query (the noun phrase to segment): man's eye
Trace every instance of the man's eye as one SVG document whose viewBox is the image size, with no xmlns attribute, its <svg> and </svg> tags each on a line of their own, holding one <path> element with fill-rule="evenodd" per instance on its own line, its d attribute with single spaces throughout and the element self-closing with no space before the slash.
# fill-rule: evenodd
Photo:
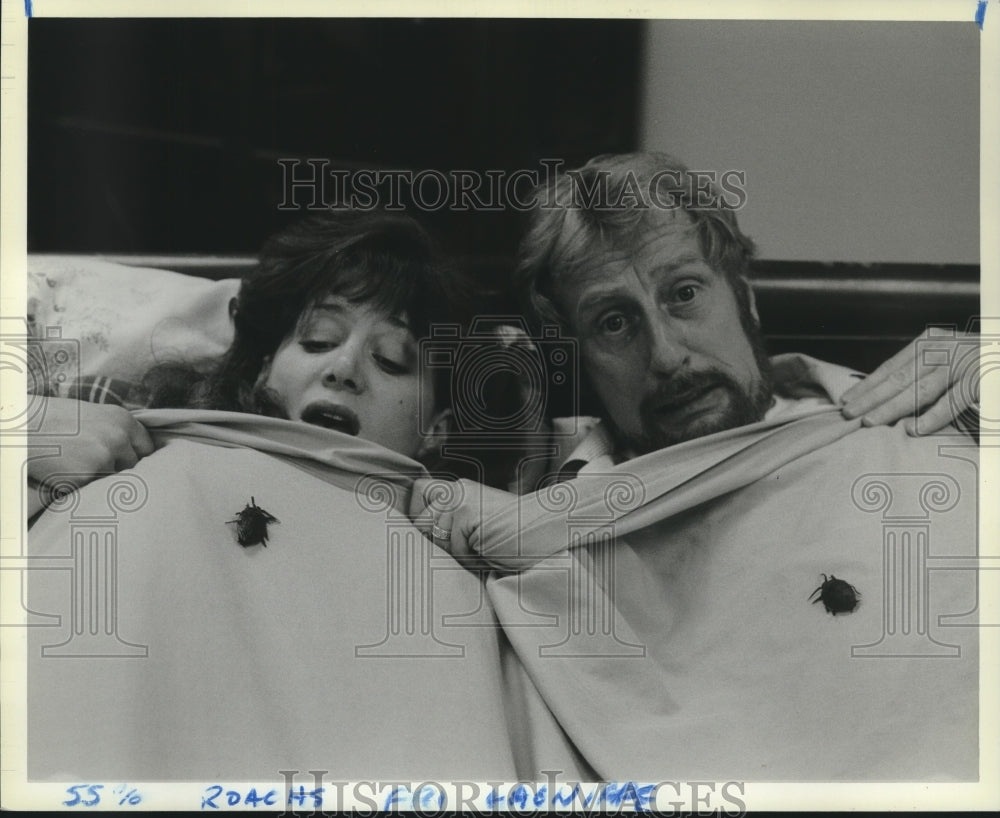
<svg viewBox="0 0 1000 818">
<path fill-rule="evenodd" d="M 409 368 L 406 364 L 397 362 L 384 356 L 374 353 L 373 357 L 379 367 L 389 374 L 396 375 L 408 374 Z"/>
<path fill-rule="evenodd" d="M 684 303 L 688 303 L 694 300 L 697 296 L 699 288 L 693 284 L 686 284 L 676 288 L 673 292 L 673 297 L 675 302 Z"/>
<path fill-rule="evenodd" d="M 618 312 L 613 312 L 602 317 L 599 322 L 599 327 L 602 332 L 609 335 L 620 335 L 627 331 L 629 327 L 629 322 L 627 317 L 624 313 Z"/>
</svg>

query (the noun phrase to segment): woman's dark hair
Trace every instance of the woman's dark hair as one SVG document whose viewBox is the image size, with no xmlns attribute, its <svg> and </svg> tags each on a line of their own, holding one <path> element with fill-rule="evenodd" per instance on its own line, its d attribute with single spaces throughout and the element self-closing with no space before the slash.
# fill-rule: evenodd
<svg viewBox="0 0 1000 818">
<path fill-rule="evenodd" d="M 472 309 L 471 288 L 458 271 L 439 261 L 429 236 L 417 222 L 407 215 L 372 211 L 337 210 L 305 218 L 267 240 L 260 253 L 258 265 L 243 277 L 235 305 L 233 343 L 219 360 L 199 364 L 169 363 L 156 366 L 142 379 L 150 407 L 186 407 L 238 411 L 284 417 L 284 411 L 266 390 L 254 388 L 264 363 L 294 329 L 304 312 L 332 293 L 395 315 L 405 314 L 415 338 L 427 337 L 435 323 L 466 325 Z M 448 372 L 435 379 L 436 404 L 443 408 L 450 404 Z"/>
</svg>

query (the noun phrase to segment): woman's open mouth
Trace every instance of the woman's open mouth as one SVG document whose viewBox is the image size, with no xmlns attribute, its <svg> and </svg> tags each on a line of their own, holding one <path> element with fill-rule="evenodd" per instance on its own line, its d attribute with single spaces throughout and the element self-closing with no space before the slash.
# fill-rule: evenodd
<svg viewBox="0 0 1000 818">
<path fill-rule="evenodd" d="M 319 402 L 308 405 L 299 418 L 304 422 L 330 429 L 354 436 L 358 435 L 360 428 L 360 423 L 356 414 L 351 410 L 341 405 L 325 402 Z"/>
</svg>

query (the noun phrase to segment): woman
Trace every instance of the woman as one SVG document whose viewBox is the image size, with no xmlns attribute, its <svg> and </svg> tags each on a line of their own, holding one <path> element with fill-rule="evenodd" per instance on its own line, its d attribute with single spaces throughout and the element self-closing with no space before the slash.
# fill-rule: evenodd
<svg viewBox="0 0 1000 818">
<path fill-rule="evenodd" d="M 542 707 L 517 668 L 504 671 L 503 645 L 494 629 L 458 629 L 460 639 L 438 640 L 433 630 L 441 616 L 462 617 L 482 603 L 480 581 L 421 538 L 404 517 L 410 481 L 439 463 L 440 444 L 450 423 L 448 372 L 433 376 L 418 366 L 418 342 L 437 321 L 453 323 L 467 311 L 464 284 L 435 260 L 425 233 L 408 217 L 375 213 L 333 213 L 295 225 L 266 244 L 258 267 L 244 279 L 234 309 L 235 338 L 219 361 L 162 365 L 144 378 L 150 409 L 140 412 L 158 446 L 128 473 L 85 484 L 40 515 L 28 538 L 32 556 L 59 561 L 71 548 L 74 576 L 84 589 L 111 587 L 111 602 L 76 605 L 54 572 L 30 571 L 28 594 L 33 610 L 44 611 L 65 628 L 58 633 L 33 632 L 28 675 L 32 775 L 37 778 L 262 781 L 282 770 L 330 769 L 349 778 L 404 772 L 420 782 L 459 773 L 473 781 L 527 775 L 530 755 L 508 737 L 508 699 Z M 114 412 L 107 428 L 119 427 L 117 468 L 152 448 L 146 435 Z M 575 771 L 573 756 L 553 720 L 542 712 L 544 732 L 562 769 Z M 143 661 L 51 662 L 47 657 L 69 647 L 88 656 L 135 656 Z M 115 510 L 113 528 L 78 537 L 79 525 L 106 518 Z M 86 716 L 75 720 L 79 691 L 86 691 Z M 89 571 L 114 578 L 110 586 L 82 575 Z M 461 658 L 444 667 L 424 657 Z M 427 568 L 414 578 L 399 566 Z M 504 691 L 511 673 L 520 687 Z"/>
<path fill-rule="evenodd" d="M 450 422 L 449 372 L 439 367 L 433 375 L 419 368 L 417 339 L 428 336 L 433 323 L 461 323 L 471 312 L 471 290 L 460 274 L 436 261 L 429 237 L 415 221 L 402 215 L 341 211 L 309 218 L 272 237 L 262 248 L 259 265 L 244 277 L 232 313 L 235 336 L 229 350 L 218 361 L 178 362 L 156 366 L 143 378 L 142 403 L 149 408 L 178 407 L 233 411 L 291 419 L 333 428 L 433 466 Z M 32 448 L 61 444 L 61 456 L 30 459 L 29 480 L 40 485 L 53 474 L 72 475 L 72 483 L 81 487 L 99 475 L 131 467 L 154 448 L 148 433 L 124 408 L 49 398 L 46 413 L 55 429 L 61 416 L 74 420 L 79 411 L 81 435 L 67 438 L 33 437 Z M 31 514 L 41 507 L 40 491 L 31 492 Z"/>
</svg>

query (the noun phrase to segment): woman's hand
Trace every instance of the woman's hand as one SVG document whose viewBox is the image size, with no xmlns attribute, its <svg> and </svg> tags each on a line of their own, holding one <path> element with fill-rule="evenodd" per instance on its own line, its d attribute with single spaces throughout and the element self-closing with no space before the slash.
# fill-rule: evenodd
<svg viewBox="0 0 1000 818">
<path fill-rule="evenodd" d="M 49 479 L 58 475 L 60 481 L 79 488 L 101 476 L 132 467 L 143 457 L 155 451 L 149 432 L 126 409 L 115 405 L 90 403 L 73 399 L 45 397 L 44 416 L 45 432 L 29 434 L 28 443 L 28 479 L 43 488 Z M 39 491 L 31 491 L 29 498 L 29 516 L 33 516 L 50 498 L 39 496 Z"/>
<path fill-rule="evenodd" d="M 471 569 L 486 569 L 491 566 L 477 553 L 482 537 L 481 526 L 484 521 L 504 510 L 516 513 L 517 496 L 501 490 L 488 487 L 471 480 L 448 481 L 421 477 L 414 482 L 409 509 L 409 515 L 415 526 L 435 544 L 451 553 L 459 562 Z"/>
<path fill-rule="evenodd" d="M 975 334 L 943 335 L 930 329 L 845 393 L 841 399 L 843 415 L 850 419 L 861 417 L 864 425 L 872 426 L 892 423 L 906 416 L 904 427 L 910 435 L 932 434 L 957 421 L 963 414 L 963 424 L 971 413 L 978 419 L 980 375 L 980 336 Z"/>
</svg>

